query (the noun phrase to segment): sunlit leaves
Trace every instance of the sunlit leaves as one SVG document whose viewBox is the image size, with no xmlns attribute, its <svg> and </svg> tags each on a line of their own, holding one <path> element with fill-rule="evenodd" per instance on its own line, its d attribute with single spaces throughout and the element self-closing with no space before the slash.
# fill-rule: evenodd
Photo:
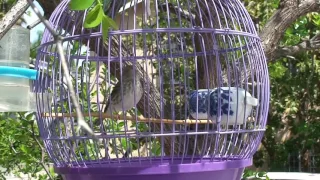
<svg viewBox="0 0 320 180">
<path fill-rule="evenodd" d="M 36 179 L 47 179 L 49 178 L 45 175 L 40 176 L 36 174 L 43 170 L 41 164 L 42 155 L 43 155 L 44 165 L 46 165 L 49 161 L 48 156 L 42 152 L 40 147 L 37 145 L 36 141 L 42 143 L 39 137 L 39 132 L 37 126 L 35 122 L 33 113 L 1 113 L 0 116 L 0 168 L 1 166 L 0 175 L 0 179 L 2 179 L 2 174 L 5 168 L 9 172 L 18 171 L 23 173 L 27 173 L 31 175 Z M 19 164 L 21 166 L 18 168 Z"/>
<path fill-rule="evenodd" d="M 268 118 L 268 124 L 264 140 L 268 144 L 268 149 L 278 161 L 269 165 L 270 170 L 281 170 L 279 164 L 283 163 L 287 160 L 288 154 L 299 151 L 304 151 L 311 148 L 310 144 L 316 144 L 320 133 L 320 121 L 315 120 L 320 117 L 320 111 L 314 110 L 320 106 L 319 77 L 320 79 L 320 54 L 316 51 L 303 51 L 293 55 L 280 59 L 276 59 L 268 64 L 271 86 L 271 95 L 270 110 Z M 289 26 L 283 34 L 281 34 L 282 38 L 280 46 L 285 47 L 296 46 L 305 41 L 310 39 L 320 32 L 320 17 L 319 13 L 310 13 L 305 16 L 301 17 Z M 277 8 L 279 4 L 279 0 L 265 1 L 260 0 L 254 1 L 245 0 L 244 3 L 251 16 L 259 23 L 259 27 L 262 28 Z M 288 129 L 291 133 L 284 142 L 277 142 L 276 137 L 279 137 L 279 131 L 284 130 L 283 128 Z M 317 148 L 312 150 L 320 153 L 320 148 Z"/>
<path fill-rule="evenodd" d="M 311 13 L 310 16 L 311 14 L 312 21 L 314 24 L 315 25 L 320 28 L 320 14 L 318 13 Z"/>
<path fill-rule="evenodd" d="M 267 172 L 260 172 L 254 171 L 250 169 L 245 169 L 245 170 L 242 176 L 242 179 L 252 179 L 250 178 L 259 179 L 264 179 L 268 180 L 269 179 L 266 173 Z"/>
<path fill-rule="evenodd" d="M 84 10 L 88 8 L 92 5 L 95 0 L 71 0 L 70 4 L 69 5 L 70 9 L 73 10 Z"/>
<path fill-rule="evenodd" d="M 122 138 L 121 141 L 122 148 L 125 150 L 130 149 L 132 149 L 132 143 L 130 143 L 130 141 L 128 139 L 124 138 Z"/>
<path fill-rule="evenodd" d="M 108 35 L 109 29 L 109 27 L 111 27 L 115 29 L 118 29 L 118 25 L 110 18 L 108 16 L 104 15 L 102 21 L 103 38 L 105 40 L 106 40 Z"/>
<path fill-rule="evenodd" d="M 102 21 L 104 14 L 103 9 L 103 5 L 101 4 L 97 4 L 87 15 L 85 19 L 84 26 L 86 28 L 92 28 L 98 26 Z"/>
<path fill-rule="evenodd" d="M 87 28 L 94 28 L 102 24 L 102 30 L 103 40 L 106 40 L 109 30 L 110 27 L 114 29 L 118 29 L 118 27 L 115 21 L 111 18 L 105 15 L 103 8 L 104 5 L 98 0 L 97 0 L 95 6 L 91 9 L 90 9 L 85 18 L 84 27 Z M 90 7 L 95 1 L 95 0 L 84 1 L 82 0 L 72 0 L 69 5 L 72 10 L 84 10 Z M 106 3 L 110 3 L 110 1 L 108 2 L 104 2 Z"/>
<path fill-rule="evenodd" d="M 283 76 L 287 70 L 288 69 L 281 64 L 283 63 L 277 62 L 275 63 L 269 64 L 269 73 L 272 78 L 279 78 Z"/>
<path fill-rule="evenodd" d="M 157 156 L 161 155 L 161 146 L 159 142 L 160 141 L 153 141 L 151 147 L 151 152 L 154 153 L 152 154 Z"/>
<path fill-rule="evenodd" d="M 244 0 L 244 3 L 248 12 L 249 12 L 251 16 L 259 20 L 259 27 L 262 28 L 270 17 L 277 8 L 279 4 L 279 0 L 266 1 L 262 0 L 257 0 L 253 1 L 249 0 Z"/>
</svg>

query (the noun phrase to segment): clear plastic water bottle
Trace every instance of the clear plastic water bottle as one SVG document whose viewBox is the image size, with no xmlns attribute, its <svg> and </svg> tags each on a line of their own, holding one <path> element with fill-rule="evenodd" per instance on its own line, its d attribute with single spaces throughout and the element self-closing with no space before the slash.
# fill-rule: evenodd
<svg viewBox="0 0 320 180">
<path fill-rule="evenodd" d="M 9 66 L 14 67 L 25 68 L 29 69 L 30 57 L 30 31 L 27 29 L 20 26 L 14 25 L 6 34 L 0 41 L 0 66 Z M 8 112 L 13 111 L 17 112 L 22 111 L 27 111 L 31 108 L 29 106 L 30 84 L 30 80 L 26 78 L 20 78 L 4 75 L 0 75 L 0 112 Z"/>
</svg>

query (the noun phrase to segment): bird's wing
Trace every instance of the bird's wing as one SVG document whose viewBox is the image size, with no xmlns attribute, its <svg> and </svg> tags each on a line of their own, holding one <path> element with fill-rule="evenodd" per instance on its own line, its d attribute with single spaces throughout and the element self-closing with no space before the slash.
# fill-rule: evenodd
<svg viewBox="0 0 320 180">
<path fill-rule="evenodd" d="M 113 88 L 112 92 L 111 93 L 111 99 L 109 96 L 108 99 L 106 103 L 106 108 L 105 106 L 104 112 L 107 113 L 108 109 L 108 108 L 110 105 L 111 101 L 114 102 L 117 98 L 118 94 L 116 93 L 121 92 L 121 82 L 119 81 Z"/>
</svg>

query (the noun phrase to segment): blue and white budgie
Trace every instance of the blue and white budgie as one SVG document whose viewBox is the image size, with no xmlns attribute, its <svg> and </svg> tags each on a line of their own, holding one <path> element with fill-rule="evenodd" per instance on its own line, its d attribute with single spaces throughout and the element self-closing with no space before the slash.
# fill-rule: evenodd
<svg viewBox="0 0 320 180">
<path fill-rule="evenodd" d="M 220 125 L 226 125 L 228 121 L 228 125 L 240 125 L 244 123 L 247 119 L 251 112 L 253 107 L 258 105 L 258 99 L 254 98 L 250 93 L 241 88 L 233 87 L 222 87 L 214 89 L 200 89 L 197 91 L 192 91 L 189 98 L 190 114 L 194 119 L 207 119 L 217 121 L 219 116 L 221 116 Z M 220 100 L 220 114 L 218 111 L 218 103 Z M 197 102 L 199 103 L 197 107 Z M 198 117 L 196 116 L 198 112 Z M 198 96 L 198 102 L 197 100 Z"/>
</svg>

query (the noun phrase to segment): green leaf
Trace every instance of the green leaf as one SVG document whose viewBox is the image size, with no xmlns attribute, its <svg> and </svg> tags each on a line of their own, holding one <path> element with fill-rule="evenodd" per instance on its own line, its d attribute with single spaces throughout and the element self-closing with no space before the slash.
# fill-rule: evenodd
<svg viewBox="0 0 320 180">
<path fill-rule="evenodd" d="M 28 121 L 32 120 L 34 114 L 32 113 L 31 113 L 27 115 L 26 118 Z"/>
<path fill-rule="evenodd" d="M 109 29 L 109 27 L 115 28 L 113 29 L 118 29 L 118 27 L 115 21 L 111 18 L 105 15 L 104 14 L 102 21 L 103 40 L 107 40 L 106 39 L 108 35 Z"/>
<path fill-rule="evenodd" d="M 259 172 L 258 175 L 258 177 L 264 177 L 266 173 L 264 172 Z"/>
<path fill-rule="evenodd" d="M 27 153 L 27 151 L 28 151 L 26 146 L 25 145 L 21 145 L 20 150 L 21 148 L 22 152 Z"/>
<path fill-rule="evenodd" d="M 104 17 L 108 22 L 110 27 L 112 27 L 114 29 L 118 29 L 118 26 L 116 22 L 111 18 L 105 15 Z"/>
<path fill-rule="evenodd" d="M 102 4 L 97 4 L 87 15 L 85 19 L 84 26 L 86 28 L 92 28 L 98 26 L 102 21 L 104 14 L 102 6 Z"/>
<path fill-rule="evenodd" d="M 92 5 L 95 0 L 71 0 L 70 4 L 69 5 L 70 9 L 73 10 L 84 10 L 88 8 Z"/>
<path fill-rule="evenodd" d="M 77 51 L 78 51 L 80 46 L 79 43 L 80 42 L 75 42 L 70 53 L 73 55 L 75 55 Z"/>
<path fill-rule="evenodd" d="M 161 147 L 159 143 L 160 142 L 154 141 L 151 146 L 151 152 L 155 155 L 160 155 L 161 153 Z"/>
<path fill-rule="evenodd" d="M 102 29 L 103 41 L 105 41 L 107 39 L 109 31 L 109 25 L 106 17 L 108 17 L 104 15 L 102 22 Z"/>
<path fill-rule="evenodd" d="M 120 122 L 119 121 L 118 126 L 122 128 L 123 126 L 124 128 L 124 122 Z"/>
<path fill-rule="evenodd" d="M 127 149 L 128 143 L 126 139 L 124 138 L 120 140 L 122 141 L 121 142 L 123 149 Z"/>
</svg>

